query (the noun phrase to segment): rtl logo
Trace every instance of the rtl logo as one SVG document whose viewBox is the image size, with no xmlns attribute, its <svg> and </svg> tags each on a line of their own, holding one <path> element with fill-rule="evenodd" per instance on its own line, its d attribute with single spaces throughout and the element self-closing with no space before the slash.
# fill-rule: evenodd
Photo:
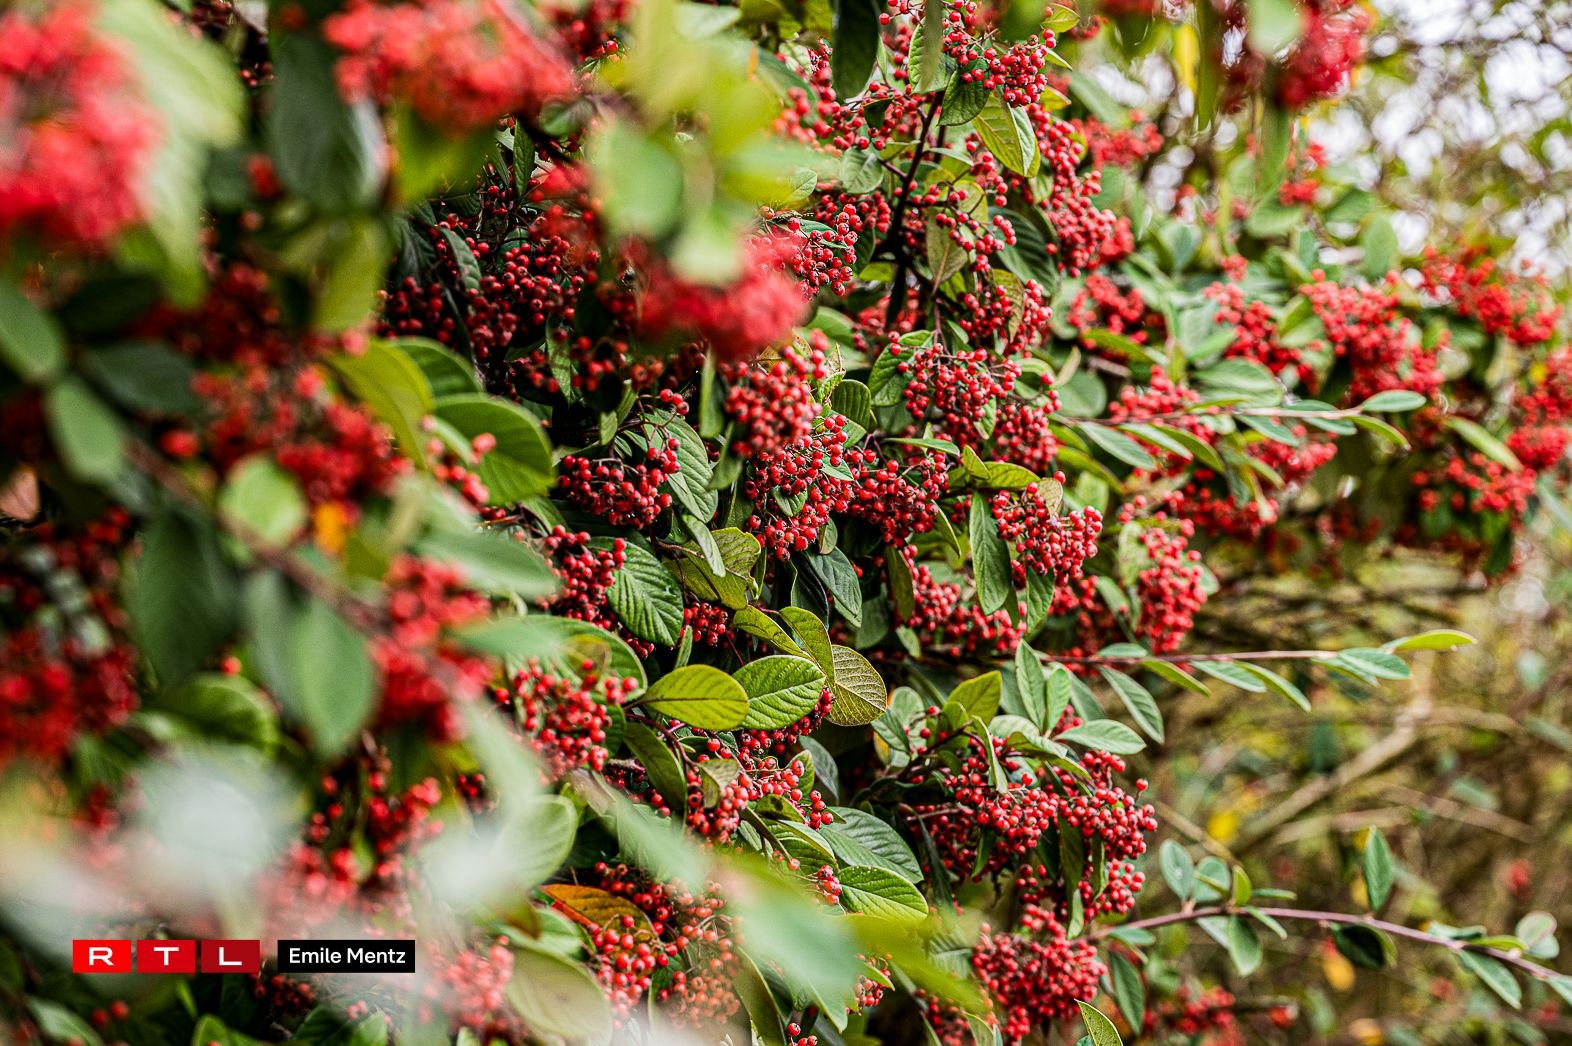
<svg viewBox="0 0 1572 1046">
<path fill-rule="evenodd" d="M 140 940 L 134 942 L 134 972 L 168 974 L 220 973 L 259 973 L 261 964 L 260 941 L 254 940 Z M 73 940 L 72 972 L 82 974 L 123 974 L 133 972 L 133 942 L 129 940 Z"/>
</svg>

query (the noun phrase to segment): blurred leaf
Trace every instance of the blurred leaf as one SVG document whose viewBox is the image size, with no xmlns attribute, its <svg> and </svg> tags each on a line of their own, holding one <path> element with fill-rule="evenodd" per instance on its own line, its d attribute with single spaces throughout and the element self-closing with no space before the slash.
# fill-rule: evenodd
<svg viewBox="0 0 1572 1046">
<path fill-rule="evenodd" d="M 80 380 L 73 377 L 65 379 L 48 390 L 45 397 L 46 420 L 57 451 L 69 471 L 78 478 L 97 483 L 108 483 L 121 474 L 125 463 L 126 434 L 117 416 Z"/>
<path fill-rule="evenodd" d="M 0 356 L 23 380 L 39 385 L 57 375 L 65 364 L 65 344 L 63 335 L 54 319 L 34 306 L 22 292 L 8 281 L 0 280 Z"/>
<path fill-rule="evenodd" d="M 232 468 L 219 496 L 219 513 L 228 526 L 237 532 L 253 535 L 267 546 L 278 547 L 290 544 L 307 522 L 307 505 L 294 478 L 265 455 L 257 454 L 244 459 Z"/>
<path fill-rule="evenodd" d="M 238 592 L 236 574 L 224 555 L 209 524 L 179 511 L 170 511 L 155 519 L 142 538 L 141 551 L 132 564 L 125 602 L 138 645 L 156 673 L 161 686 L 174 686 L 199 668 L 235 628 L 238 618 Z"/>
</svg>

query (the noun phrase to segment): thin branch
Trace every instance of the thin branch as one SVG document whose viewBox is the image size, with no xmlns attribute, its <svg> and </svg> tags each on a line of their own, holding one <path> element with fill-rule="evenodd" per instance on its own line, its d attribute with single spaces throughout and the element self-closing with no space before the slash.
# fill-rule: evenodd
<svg viewBox="0 0 1572 1046">
<path fill-rule="evenodd" d="M 1179 664 L 1199 662 L 1230 662 L 1276 660 L 1328 661 L 1338 656 L 1339 652 L 1322 650 L 1270 650 L 1221 653 L 1194 653 L 1119 655 L 1092 655 L 1074 656 L 1037 651 L 1039 659 L 1048 663 L 1103 665 L 1137 664 L 1153 660 Z"/>
<path fill-rule="evenodd" d="M 1516 950 L 1507 950 L 1441 936 L 1367 915 L 1305 909 L 1252 906 L 1242 909 L 1222 904 L 1183 910 L 1165 915 L 1098 928 L 1092 935 L 1100 939 L 1120 930 L 1140 929 L 1147 930 L 1214 917 L 1221 917 L 1254 912 L 1282 921 L 1314 922 L 1323 925 L 1361 926 L 1399 937 L 1444 948 L 1456 954 L 1471 952 L 1484 955 L 1511 966 L 1538 980 L 1549 980 L 1562 976 L 1559 972 L 1529 960 Z"/>
<path fill-rule="evenodd" d="M 126 458 L 172 497 L 211 516 L 216 524 L 241 544 L 256 559 L 284 576 L 315 598 L 329 605 L 362 631 L 380 631 L 386 620 L 383 608 L 367 601 L 313 567 L 300 557 L 267 542 L 244 521 L 220 518 L 212 512 L 208 497 L 183 473 L 146 444 L 133 439 L 127 445 Z"/>
</svg>

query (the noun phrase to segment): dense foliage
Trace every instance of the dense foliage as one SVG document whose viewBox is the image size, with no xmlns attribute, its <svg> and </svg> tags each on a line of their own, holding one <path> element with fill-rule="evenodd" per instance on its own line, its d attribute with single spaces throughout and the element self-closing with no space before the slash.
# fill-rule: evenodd
<svg viewBox="0 0 1572 1046">
<path fill-rule="evenodd" d="M 13 0 L 0 6 L 0 454 L 0 764 L 5 770 L 0 1028 L 23 1041 L 401 1043 L 699 1038 L 806 1043 L 1307 1040 L 1298 998 L 1248 1010 L 1184 961 L 1213 941 L 1246 976 L 1289 934 L 1322 937 L 1352 966 L 1379 971 L 1413 949 L 1438 948 L 1501 1006 L 1552 1015 L 1572 983 L 1554 972 L 1556 921 L 1533 911 L 1507 933 L 1379 918 L 1408 877 L 1375 826 L 1346 855 L 1365 910 L 1312 911 L 1211 848 L 1166 841 L 1141 767 L 1212 740 L 1165 730 L 1165 709 L 1215 696 L 1312 708 L 1312 695 L 1402 685 L 1412 658 L 1472 641 L 1449 629 L 1330 649 L 1213 650 L 1190 639 L 1218 576 L 1300 574 L 1327 585 L 1370 557 L 1406 548 L 1486 579 L 1511 575 L 1536 514 L 1563 517 L 1572 369 L 1549 284 L 1479 249 L 1450 242 L 1404 257 L 1390 218 L 1303 131 L 1355 75 L 1370 17 L 1347 0 L 1106 1 L 1100 13 L 1026 3 L 612 0 L 293 0 L 277 3 Z M 415 936 L 416 977 L 71 978 L 72 936 Z M 1118 102 L 1095 67 L 1171 52 L 1184 105 L 1158 123 Z M 1154 207 L 1144 175 L 1188 149 L 1171 206 Z"/>
</svg>

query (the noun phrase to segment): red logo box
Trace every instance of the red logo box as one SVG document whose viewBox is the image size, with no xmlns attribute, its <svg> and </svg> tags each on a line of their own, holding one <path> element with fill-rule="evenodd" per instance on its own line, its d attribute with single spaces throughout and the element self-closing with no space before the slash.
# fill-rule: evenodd
<svg viewBox="0 0 1572 1046">
<path fill-rule="evenodd" d="M 196 940 L 138 940 L 136 944 L 136 969 L 138 973 L 193 974 L 197 972 L 198 949 Z"/>
<path fill-rule="evenodd" d="M 201 973 L 259 973 L 261 967 L 260 940 L 202 940 L 200 947 Z"/>
<path fill-rule="evenodd" d="M 132 942 L 128 940 L 73 940 L 72 945 L 72 972 L 79 974 L 123 974 L 132 972 Z"/>
</svg>

